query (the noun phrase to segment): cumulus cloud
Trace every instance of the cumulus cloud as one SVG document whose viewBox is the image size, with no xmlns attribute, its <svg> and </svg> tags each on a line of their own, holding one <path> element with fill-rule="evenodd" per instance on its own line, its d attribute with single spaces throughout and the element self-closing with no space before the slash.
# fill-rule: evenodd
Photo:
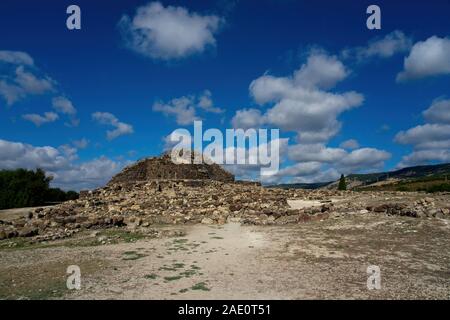
<svg viewBox="0 0 450 320">
<path fill-rule="evenodd" d="M 55 121 L 59 118 L 57 114 L 53 112 L 45 112 L 43 116 L 38 114 L 26 114 L 22 116 L 22 118 L 33 123 L 38 127 L 46 123 L 54 122 Z"/>
<path fill-rule="evenodd" d="M 266 126 L 297 133 L 297 144 L 286 145 L 287 155 L 292 164 L 288 165 L 272 176 L 263 178 L 265 183 L 278 183 L 282 181 L 301 182 L 331 181 L 339 177 L 341 173 L 363 172 L 384 166 L 384 162 L 391 157 L 391 153 L 373 148 L 360 148 L 358 142 L 352 138 L 342 143 L 340 148 L 331 148 L 326 146 L 327 142 L 338 133 L 341 127 L 338 117 L 341 113 L 361 105 L 364 99 L 362 95 L 353 91 L 337 93 L 329 91 L 347 77 L 350 72 L 336 56 L 331 56 L 321 51 L 316 50 L 311 52 L 305 63 L 290 76 L 281 77 L 265 74 L 251 82 L 249 89 L 252 97 L 263 108 L 267 106 L 265 112 L 254 108 L 238 110 L 231 121 L 233 127 L 246 129 Z"/>
<path fill-rule="evenodd" d="M 380 168 L 384 166 L 384 161 L 388 160 L 391 156 L 391 154 L 383 150 L 379 150 L 374 148 L 359 148 L 361 149 L 354 150 L 338 161 L 337 168 L 340 168 L 342 173 L 349 173 L 356 172 L 362 169 L 369 169 Z"/>
<path fill-rule="evenodd" d="M 340 144 L 340 147 L 346 149 L 355 149 L 359 148 L 359 144 L 357 140 L 353 139 L 350 139 L 345 141 Z"/>
<path fill-rule="evenodd" d="M 443 99 L 437 99 L 439 100 L 435 100 L 429 108 L 423 112 L 423 116 L 427 122 L 431 123 L 435 123 L 450 124 L 450 99 L 445 100 Z"/>
<path fill-rule="evenodd" d="M 323 144 L 320 143 L 316 144 L 298 144 L 289 146 L 289 158 L 294 161 L 301 162 L 307 162 L 314 161 L 324 163 L 335 163 L 347 155 L 347 153 L 344 149 L 338 148 L 328 148 Z"/>
<path fill-rule="evenodd" d="M 398 82 L 438 75 L 450 74 L 450 38 L 440 38 L 436 36 L 432 36 L 426 40 L 415 43 L 408 56 L 404 61 L 404 70 L 397 75 L 397 80 Z"/>
<path fill-rule="evenodd" d="M 450 162 L 449 152 L 450 148 L 450 120 L 449 116 L 450 110 L 450 100 L 437 99 L 433 101 L 430 107 L 423 112 L 422 114 L 426 122 L 425 124 L 418 125 L 405 131 L 398 132 L 394 139 L 396 143 L 411 145 L 413 146 L 413 152 L 403 157 L 397 167 L 403 167 L 431 163 L 436 161 L 443 162 Z"/>
<path fill-rule="evenodd" d="M 205 90 L 202 94 L 197 96 L 193 95 L 178 97 L 180 98 L 175 98 L 167 102 L 159 101 L 155 102 L 152 107 L 152 110 L 156 112 L 160 112 L 166 116 L 174 116 L 177 124 L 182 125 L 187 125 L 191 124 L 196 120 L 200 119 L 196 114 L 199 109 L 204 112 L 215 113 L 222 113 L 224 110 L 215 106 L 212 99 L 212 95 L 209 90 Z"/>
<path fill-rule="evenodd" d="M 138 8 L 134 17 L 123 16 L 119 23 L 127 47 L 140 54 L 151 58 L 165 60 L 178 59 L 186 57 L 190 55 L 203 52 L 208 47 L 212 47 L 216 45 L 215 35 L 218 31 L 223 19 L 215 15 L 202 15 L 195 12 L 190 12 L 187 8 L 170 6 L 165 7 L 159 2 L 152 2 L 144 6 Z"/>
<path fill-rule="evenodd" d="M 78 190 L 91 189 L 103 186 L 116 174 L 120 172 L 130 162 L 126 161 L 115 161 L 103 156 L 92 160 L 78 164 L 73 164 L 64 170 L 49 172 L 53 177 L 52 183 L 55 187 L 59 187 L 66 190 L 73 189 Z"/>
<path fill-rule="evenodd" d="M 385 161 L 390 158 L 391 154 L 383 150 L 379 150 L 374 148 L 361 148 L 348 152 L 341 148 L 331 148 L 327 147 L 323 144 L 297 144 L 289 147 L 289 158 L 294 161 L 299 162 L 318 162 L 323 164 L 327 164 L 339 170 L 343 173 L 349 173 L 356 172 L 360 170 L 365 170 L 382 167 Z"/>
<path fill-rule="evenodd" d="M 387 58 L 391 57 L 396 54 L 406 52 L 411 48 L 412 44 L 412 39 L 404 34 L 402 31 L 396 30 L 381 38 L 377 38 L 372 40 L 368 42 L 367 46 L 346 49 L 342 51 L 342 56 L 345 58 L 353 58 L 359 61 L 370 58 L 374 57 L 383 58 Z"/>
<path fill-rule="evenodd" d="M 395 137 L 395 141 L 402 144 L 410 144 L 414 145 L 418 148 L 422 148 L 431 142 L 434 143 L 438 141 L 441 141 L 450 139 L 450 125 L 440 124 L 430 124 L 428 123 L 423 125 L 419 125 L 408 130 L 399 132 Z"/>
<path fill-rule="evenodd" d="M 320 171 L 322 163 L 318 162 L 304 162 L 302 163 L 297 163 L 291 166 L 286 167 L 280 170 L 276 175 L 276 176 L 281 177 L 298 177 L 311 175 L 316 174 Z"/>
<path fill-rule="evenodd" d="M 36 147 L 18 142 L 12 142 L 0 139 L 0 168 L 5 169 L 25 168 L 32 169 L 39 167 L 45 170 L 60 170 L 66 167 L 69 163 L 68 159 L 56 148 L 48 146 L 40 147 Z"/>
<path fill-rule="evenodd" d="M 317 88 L 328 89 L 334 87 L 339 82 L 346 78 L 348 74 L 348 72 L 344 65 L 335 56 L 331 56 L 321 53 L 314 53 L 309 56 L 306 63 L 298 70 L 294 74 L 294 83 L 299 86 L 306 88 Z"/>
<path fill-rule="evenodd" d="M 105 157 L 96 158 L 90 161 L 78 163 L 74 162 L 77 158 L 75 149 L 68 146 L 63 146 L 56 148 L 49 146 L 39 147 L 19 142 L 8 141 L 0 139 L 0 169 L 12 169 L 21 168 L 32 169 L 41 168 L 45 170 L 47 174 L 53 177 L 52 186 L 59 187 L 68 190 L 92 189 L 104 185 L 112 176 L 120 171 L 128 163 L 127 161 L 121 162 L 111 160 Z"/>
<path fill-rule="evenodd" d="M 402 160 L 397 167 L 401 168 L 409 166 L 412 166 L 434 162 L 450 162 L 450 150 L 448 144 L 446 149 L 435 149 L 421 150 L 417 150 L 403 157 Z"/>
<path fill-rule="evenodd" d="M 96 112 L 92 114 L 92 118 L 101 124 L 111 126 L 115 128 L 114 130 L 107 130 L 107 139 L 112 140 L 118 137 L 123 135 L 132 134 L 134 131 L 133 127 L 129 124 L 124 123 L 119 121 L 113 114 L 106 112 Z"/>
<path fill-rule="evenodd" d="M 305 143 L 313 143 L 326 141 L 338 133 L 341 125 L 337 118 L 342 112 L 360 106 L 364 99 L 362 95 L 353 91 L 341 93 L 333 93 L 322 89 L 333 87 L 347 76 L 348 72 L 342 63 L 336 57 L 327 55 L 321 52 L 312 52 L 308 58 L 306 63 L 290 77 L 277 77 L 265 74 L 250 83 L 250 92 L 255 101 L 260 104 L 274 103 L 273 107 L 268 109 L 262 117 L 267 124 L 275 126 L 283 130 L 297 132 L 299 140 Z M 239 119 L 238 114 L 234 118 Z"/>
<path fill-rule="evenodd" d="M 251 109 L 244 109 L 238 110 L 234 116 L 231 121 L 233 127 L 236 128 L 248 129 L 251 128 L 258 128 L 262 126 L 266 121 L 266 120 L 259 109 L 249 108 Z"/>
<path fill-rule="evenodd" d="M 179 98 L 175 98 L 166 103 L 161 102 L 157 102 L 153 104 L 153 111 L 160 112 L 167 116 L 175 116 L 176 123 L 180 125 L 188 125 L 193 123 L 197 118 L 195 108 L 190 97 L 181 97 Z"/>
</svg>

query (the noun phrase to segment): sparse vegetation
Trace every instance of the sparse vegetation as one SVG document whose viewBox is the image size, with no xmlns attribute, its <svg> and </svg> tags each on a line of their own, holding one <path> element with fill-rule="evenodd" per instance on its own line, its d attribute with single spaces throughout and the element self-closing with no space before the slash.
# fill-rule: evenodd
<svg viewBox="0 0 450 320">
<path fill-rule="evenodd" d="M 135 251 L 126 251 L 128 252 L 124 252 L 124 256 L 123 256 L 122 260 L 136 260 L 146 256 L 146 255 L 139 253 L 138 253 Z"/>
<path fill-rule="evenodd" d="M 173 281 L 181 279 L 183 277 L 180 275 L 176 275 L 178 276 L 170 276 L 164 277 L 164 280 L 169 281 Z"/>
<path fill-rule="evenodd" d="M 342 174 L 341 173 L 340 182 L 339 180 L 338 190 L 346 190 L 347 188 L 346 180 L 344 175 Z"/>
<path fill-rule="evenodd" d="M 205 282 L 202 282 L 198 283 L 191 287 L 192 290 L 200 290 L 205 291 L 209 291 L 211 290 L 207 287 Z"/>
<path fill-rule="evenodd" d="M 450 192 L 450 183 L 442 183 L 440 184 L 431 186 L 426 189 L 426 190 L 428 193 L 441 192 Z"/>
</svg>

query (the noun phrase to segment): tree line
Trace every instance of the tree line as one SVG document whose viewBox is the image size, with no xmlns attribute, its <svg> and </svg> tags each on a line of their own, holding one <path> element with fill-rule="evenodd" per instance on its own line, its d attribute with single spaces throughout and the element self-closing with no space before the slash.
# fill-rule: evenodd
<svg viewBox="0 0 450 320">
<path fill-rule="evenodd" d="M 27 207 L 39 206 L 54 203 L 77 199 L 78 197 L 78 193 L 74 191 L 68 191 L 66 192 L 58 188 L 51 188 L 50 183 L 53 177 L 47 177 L 44 170 L 40 169 L 33 170 L 19 169 L 14 170 L 0 170 L 0 209 Z"/>
</svg>

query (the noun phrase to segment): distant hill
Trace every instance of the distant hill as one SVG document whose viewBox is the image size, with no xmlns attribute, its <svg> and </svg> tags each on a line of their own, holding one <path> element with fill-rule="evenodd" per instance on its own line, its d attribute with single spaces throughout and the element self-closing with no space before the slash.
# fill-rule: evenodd
<svg viewBox="0 0 450 320">
<path fill-rule="evenodd" d="M 362 182 L 365 184 L 369 184 L 390 179 L 399 179 L 399 180 L 415 178 L 419 178 L 435 176 L 436 177 L 450 174 L 450 163 L 446 163 L 446 164 L 428 165 L 409 167 L 394 171 L 365 174 L 352 174 L 345 177 L 350 180 L 357 180 Z"/>
<path fill-rule="evenodd" d="M 348 189 L 363 190 L 389 190 L 412 191 L 422 190 L 426 191 L 431 187 L 446 185 L 450 184 L 450 163 L 445 164 L 427 165 L 409 167 L 393 171 L 364 174 L 351 174 L 346 177 Z M 330 181 L 332 182 L 314 183 L 310 183 L 282 184 L 270 187 L 289 188 L 316 189 L 322 188 L 333 189 L 337 187 L 339 181 Z"/>
<path fill-rule="evenodd" d="M 267 186 L 268 187 L 272 187 L 286 189 L 318 189 L 326 186 L 330 184 L 334 183 L 334 181 L 330 181 L 330 182 L 307 183 L 302 183 L 286 184 L 282 184 Z"/>
</svg>

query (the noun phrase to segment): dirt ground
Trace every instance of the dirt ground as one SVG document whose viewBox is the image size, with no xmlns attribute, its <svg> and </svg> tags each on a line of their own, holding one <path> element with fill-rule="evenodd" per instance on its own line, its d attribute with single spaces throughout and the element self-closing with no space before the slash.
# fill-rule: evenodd
<svg viewBox="0 0 450 320">
<path fill-rule="evenodd" d="M 32 207 L 20 208 L 10 209 L 0 210 L 0 220 L 9 221 L 11 221 L 17 218 L 24 217 L 26 217 L 28 213 L 34 211 L 34 209 L 51 207 L 53 206 L 42 206 L 38 207 Z"/>
<path fill-rule="evenodd" d="M 450 299 L 450 221 L 441 219 L 421 219 L 373 214 L 356 214 L 296 225 L 282 226 L 245 226 L 235 223 L 218 226 L 196 225 L 192 226 L 161 226 L 158 230 L 177 231 L 177 236 L 135 239 L 130 242 L 109 243 L 95 233 L 83 233 L 76 239 L 49 244 L 19 245 L 10 248 L 5 241 L 0 248 L 0 299 L 233 299 Z M 67 290 L 66 285 L 66 270 L 68 265 L 78 265 L 81 270 L 81 290 Z M 367 268 L 372 264 L 381 269 L 381 290 L 367 290 Z"/>
</svg>

